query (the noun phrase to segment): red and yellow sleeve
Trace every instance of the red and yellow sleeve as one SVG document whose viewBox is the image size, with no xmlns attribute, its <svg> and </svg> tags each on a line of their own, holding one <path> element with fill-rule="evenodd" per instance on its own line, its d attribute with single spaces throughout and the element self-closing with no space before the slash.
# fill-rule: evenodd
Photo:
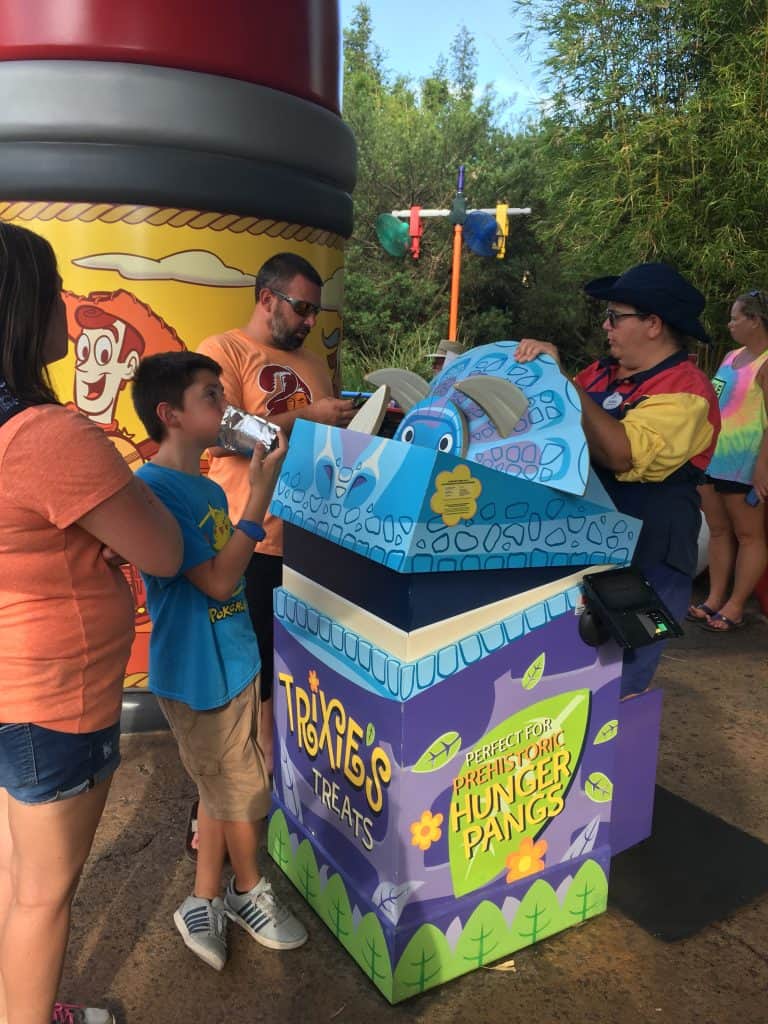
<svg viewBox="0 0 768 1024">
<path fill-rule="evenodd" d="M 648 396 L 634 408 L 628 411 L 622 421 L 631 448 L 633 464 L 629 471 L 616 474 L 617 480 L 624 482 L 660 482 L 708 447 L 713 437 L 713 427 L 709 417 L 709 404 L 705 397 L 695 394 L 673 393 Z"/>
</svg>

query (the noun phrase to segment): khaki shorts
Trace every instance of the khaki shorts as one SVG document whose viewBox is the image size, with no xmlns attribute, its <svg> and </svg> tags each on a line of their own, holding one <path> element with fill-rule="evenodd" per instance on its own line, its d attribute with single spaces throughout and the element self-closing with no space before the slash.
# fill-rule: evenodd
<svg viewBox="0 0 768 1024">
<path fill-rule="evenodd" d="M 199 796 L 209 816 L 218 821 L 260 821 L 269 813 L 271 799 L 270 786 L 262 752 L 257 740 L 259 701 L 259 676 L 223 707 L 206 711 L 197 711 L 179 701 L 158 697 L 158 702 L 177 741 L 181 762 L 198 789 Z"/>
</svg>

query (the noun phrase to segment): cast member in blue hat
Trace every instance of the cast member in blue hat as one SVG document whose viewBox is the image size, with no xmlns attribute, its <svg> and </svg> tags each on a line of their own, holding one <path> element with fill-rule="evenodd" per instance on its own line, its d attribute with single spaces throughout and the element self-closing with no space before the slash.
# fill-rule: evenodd
<svg viewBox="0 0 768 1024">
<path fill-rule="evenodd" d="M 663 263 L 644 263 L 620 275 L 592 280 L 583 288 L 589 296 L 607 301 L 603 324 L 610 354 L 579 372 L 574 380 L 582 398 L 582 418 L 593 467 L 618 509 L 644 521 L 633 560 L 678 620 L 683 618 L 688 607 L 697 557 L 697 542 L 701 521 L 698 487 L 713 452 L 720 427 L 719 405 L 709 380 L 688 358 L 688 340 L 710 341 L 698 319 L 706 303 L 701 293 L 676 271 Z M 664 644 L 656 643 L 625 654 L 621 696 L 638 693 L 649 686 Z M 526 338 L 518 345 L 517 360 L 525 363 L 544 353 L 559 359 L 556 347 L 546 342 Z"/>
</svg>

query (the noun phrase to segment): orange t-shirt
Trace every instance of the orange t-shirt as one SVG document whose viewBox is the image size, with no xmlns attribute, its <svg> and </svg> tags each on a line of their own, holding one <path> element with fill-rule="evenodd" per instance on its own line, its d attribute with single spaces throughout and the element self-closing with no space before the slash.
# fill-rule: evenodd
<svg viewBox="0 0 768 1024">
<path fill-rule="evenodd" d="M 231 405 L 267 419 L 334 395 L 333 385 L 327 368 L 320 357 L 302 348 L 292 351 L 285 351 L 257 343 L 242 331 L 236 329 L 204 340 L 197 350 L 220 363 L 223 372 L 221 379 L 227 400 Z M 234 524 L 241 516 L 249 494 L 248 463 L 244 457 L 211 459 L 210 477 L 221 485 L 227 496 L 231 520 Z M 282 556 L 282 520 L 268 513 L 263 524 L 267 536 L 257 546 L 258 553 Z"/>
<path fill-rule="evenodd" d="M 123 488 L 133 478 L 130 470 L 101 429 L 81 414 L 56 405 L 40 405 L 17 414 L 0 429 L 0 717 L 0 723 L 34 723 L 60 732 L 85 733 L 108 727 L 118 720 L 121 708 L 123 675 L 133 638 L 134 600 L 120 570 L 110 567 L 101 556 L 102 543 L 76 524 L 77 520 Z"/>
</svg>

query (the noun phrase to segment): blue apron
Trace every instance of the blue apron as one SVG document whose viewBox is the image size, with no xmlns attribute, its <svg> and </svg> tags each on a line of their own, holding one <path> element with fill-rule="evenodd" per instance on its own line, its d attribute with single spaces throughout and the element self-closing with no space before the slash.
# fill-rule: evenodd
<svg viewBox="0 0 768 1024">
<path fill-rule="evenodd" d="M 657 564 L 664 563 L 692 578 L 695 574 L 698 555 L 698 540 L 701 524 L 700 498 L 696 487 L 704 480 L 704 473 L 688 462 L 661 482 L 620 482 L 610 470 L 593 465 L 595 471 L 619 511 L 640 519 L 644 523 L 631 564 L 646 571 Z M 588 396 L 613 418 L 620 421 L 644 396 L 630 404 L 632 398 L 646 381 L 688 358 L 687 353 L 682 350 L 648 370 L 623 379 L 610 381 L 612 363 L 590 386 Z M 619 387 L 628 384 L 633 385 L 628 392 L 620 392 Z"/>
<path fill-rule="evenodd" d="M 632 561 L 633 566 L 641 570 L 673 615 L 679 620 L 683 618 L 691 598 L 691 585 L 698 558 L 698 537 L 701 524 L 700 501 L 697 485 L 703 481 L 704 473 L 687 463 L 661 482 L 620 482 L 610 470 L 593 465 L 595 471 L 617 508 L 622 512 L 642 520 L 643 525 Z M 613 362 L 608 363 L 603 373 L 594 380 L 587 394 L 606 412 L 619 422 L 633 406 L 630 401 L 644 383 L 657 374 L 687 359 L 685 351 L 675 354 L 655 367 L 619 381 L 610 379 Z M 666 642 L 659 642 L 624 653 L 621 682 L 621 697 L 642 692 L 650 685 Z M 620 392 L 619 388 L 627 384 L 635 385 L 628 391 Z"/>
</svg>

